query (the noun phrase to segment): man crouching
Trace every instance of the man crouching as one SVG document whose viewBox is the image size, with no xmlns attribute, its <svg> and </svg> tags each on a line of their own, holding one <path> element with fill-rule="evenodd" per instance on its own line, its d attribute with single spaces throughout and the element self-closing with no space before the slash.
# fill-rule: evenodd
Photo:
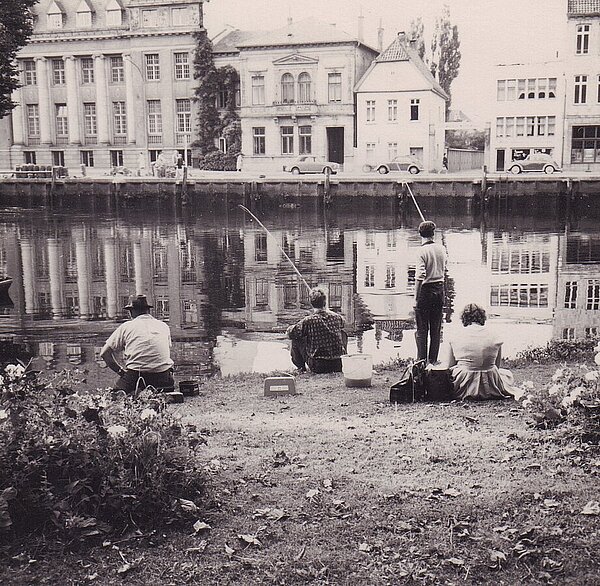
<svg viewBox="0 0 600 586">
<path fill-rule="evenodd" d="M 318 374 L 342 371 L 342 365 L 341 356 L 346 353 L 347 335 L 343 330 L 345 323 L 342 316 L 326 308 L 326 293 L 320 288 L 312 288 L 309 294 L 309 299 L 314 312 L 288 328 L 287 335 L 292 340 L 291 353 L 292 363 L 301 370 L 306 370 L 306 365 L 313 372 Z"/>
</svg>

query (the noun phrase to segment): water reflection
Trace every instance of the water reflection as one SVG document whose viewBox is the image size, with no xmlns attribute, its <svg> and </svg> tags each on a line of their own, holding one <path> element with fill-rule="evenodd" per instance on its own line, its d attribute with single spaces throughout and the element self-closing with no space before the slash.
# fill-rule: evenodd
<svg viewBox="0 0 600 586">
<path fill-rule="evenodd" d="M 126 207 L 115 213 L 103 213 L 13 209 L 0 213 L 0 278 L 12 276 L 11 303 L 0 304 L 0 335 L 28 343 L 40 368 L 56 369 L 77 364 L 89 370 L 94 384 L 110 384 L 113 377 L 97 354 L 118 321 L 126 318 L 123 308 L 130 294 L 145 292 L 154 302 L 154 315 L 170 323 L 174 344 L 173 356 L 181 376 L 291 368 L 283 330 L 308 311 L 307 290 L 279 250 L 280 245 L 310 284 L 326 288 L 331 308 L 342 313 L 353 331 L 349 350 L 374 353 L 376 362 L 415 355 L 413 307 L 416 252 L 420 244 L 415 228 L 419 220 L 385 202 L 338 203 L 324 212 L 316 202 L 292 208 L 264 205 L 255 210 L 272 232 L 272 239 L 234 204 L 224 203 L 207 208 L 192 207 L 181 210 L 137 210 Z M 545 343 L 551 338 L 577 338 L 597 335 L 600 319 L 600 235 L 591 219 L 565 226 L 535 210 L 482 218 L 459 208 L 442 209 L 439 202 L 424 203 L 426 212 L 436 219 L 449 253 L 444 335 L 459 327 L 455 314 L 468 302 L 478 302 L 489 308 L 490 323 L 505 336 L 505 354 L 511 355 L 528 345 Z M 527 228 L 536 221 L 536 230 Z"/>
</svg>

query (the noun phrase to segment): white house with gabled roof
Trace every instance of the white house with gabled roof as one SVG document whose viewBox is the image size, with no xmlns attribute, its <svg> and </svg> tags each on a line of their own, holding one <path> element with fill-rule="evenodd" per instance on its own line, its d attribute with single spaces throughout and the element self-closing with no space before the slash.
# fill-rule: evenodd
<svg viewBox="0 0 600 586">
<path fill-rule="evenodd" d="M 449 97 L 434 78 L 403 33 L 399 33 L 389 47 L 375 59 L 355 87 L 356 99 L 356 119 L 357 127 L 356 162 L 373 166 L 400 156 L 411 155 L 420 160 L 426 171 L 437 171 L 441 169 L 444 152 L 446 101 Z"/>
</svg>

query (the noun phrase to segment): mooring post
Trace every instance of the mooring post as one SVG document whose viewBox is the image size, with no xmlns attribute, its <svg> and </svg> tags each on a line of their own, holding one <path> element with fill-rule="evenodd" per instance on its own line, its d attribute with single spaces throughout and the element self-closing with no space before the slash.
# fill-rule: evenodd
<svg viewBox="0 0 600 586">
<path fill-rule="evenodd" d="M 188 169 L 187 165 L 183 167 L 182 189 L 182 196 L 181 200 L 183 205 L 187 205 L 188 201 L 187 180 L 187 175 Z"/>
<path fill-rule="evenodd" d="M 330 195 L 330 177 L 331 171 L 329 167 L 326 167 L 324 174 L 325 176 L 323 187 L 323 191 L 324 201 L 325 204 L 329 204 L 331 200 Z"/>
<path fill-rule="evenodd" d="M 482 174 L 481 191 L 482 197 L 487 191 L 487 166 L 483 164 L 482 170 Z"/>
</svg>

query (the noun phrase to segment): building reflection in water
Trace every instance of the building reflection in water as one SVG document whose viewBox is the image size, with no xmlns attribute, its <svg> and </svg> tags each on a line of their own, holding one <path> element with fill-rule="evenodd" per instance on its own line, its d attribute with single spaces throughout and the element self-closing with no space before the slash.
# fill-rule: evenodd
<svg viewBox="0 0 600 586">
<path fill-rule="evenodd" d="M 320 285 L 327 290 L 330 307 L 344 315 L 352 333 L 349 350 L 374 353 L 376 362 L 414 355 L 414 301 L 416 257 L 420 242 L 411 220 L 405 228 L 398 217 L 382 217 L 374 210 L 348 218 L 342 214 L 327 221 L 311 210 L 270 218 L 271 237 L 236 210 L 165 219 L 149 213 L 144 220 L 123 220 L 110 215 L 101 219 L 91 215 L 47 217 L 38 213 L 0 216 L 0 275 L 14 278 L 10 291 L 14 305 L 0 308 L 0 335 L 28 343 L 40 368 L 52 370 L 77 366 L 88 369 L 94 386 L 110 385 L 113 377 L 99 357 L 99 349 L 120 320 L 127 319 L 123 307 L 131 294 L 146 293 L 154 304 L 153 314 L 171 326 L 178 378 L 252 370 L 264 372 L 290 368 L 284 329 L 309 311 L 308 290 L 280 251 L 284 249 L 310 286 Z M 478 302 L 488 308 L 491 324 L 503 333 L 507 354 L 557 338 L 596 336 L 600 325 L 600 235 L 584 231 L 542 232 L 465 227 L 471 218 L 463 218 L 439 231 L 449 251 L 444 336 L 462 328 L 457 317 L 465 303 Z"/>
</svg>

